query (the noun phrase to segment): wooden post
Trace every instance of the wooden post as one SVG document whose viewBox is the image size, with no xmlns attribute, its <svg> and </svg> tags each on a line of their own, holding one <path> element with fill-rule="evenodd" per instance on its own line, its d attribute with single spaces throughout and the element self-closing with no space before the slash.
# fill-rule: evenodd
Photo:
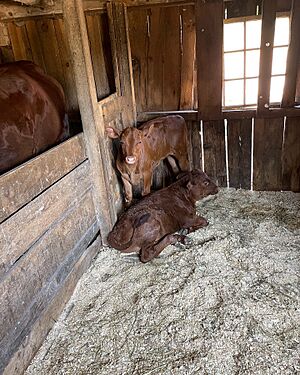
<svg viewBox="0 0 300 375">
<path fill-rule="evenodd" d="M 65 0 L 63 3 L 63 11 L 67 37 L 70 47 L 74 71 L 78 99 L 86 145 L 87 155 L 90 161 L 94 189 L 93 190 L 93 196 L 97 218 L 100 228 L 103 243 L 106 243 L 106 237 L 116 219 L 116 215 L 109 182 L 110 178 L 107 167 L 110 162 L 104 140 L 104 123 L 101 108 L 98 104 L 89 44 L 86 24 L 82 0 Z"/>
<path fill-rule="evenodd" d="M 270 87 L 272 67 L 273 48 L 275 27 L 277 1 L 271 0 L 264 0 L 263 4 L 262 25 L 261 49 L 260 62 L 259 79 L 258 102 L 257 110 L 258 114 L 264 113 L 269 110 Z"/>
<path fill-rule="evenodd" d="M 287 64 L 285 84 L 284 89 L 282 103 L 281 107 L 293 107 L 295 103 L 297 76 L 298 65 L 300 62 L 300 45 L 299 41 L 300 29 L 300 0 L 294 0 L 293 2 L 291 14 L 291 35 L 287 58 Z"/>
<path fill-rule="evenodd" d="M 198 107 L 198 111 L 202 118 L 208 120 L 212 118 L 221 118 L 222 110 L 222 80 L 223 58 L 223 23 L 224 7 L 223 0 L 212 0 L 208 1 L 202 0 L 196 0 L 196 45 L 197 67 Z"/>
</svg>

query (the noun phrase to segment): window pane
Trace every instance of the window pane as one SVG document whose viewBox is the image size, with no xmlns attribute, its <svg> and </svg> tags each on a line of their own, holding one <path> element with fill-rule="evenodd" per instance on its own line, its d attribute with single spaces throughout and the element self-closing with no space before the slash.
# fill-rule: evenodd
<svg viewBox="0 0 300 375">
<path fill-rule="evenodd" d="M 229 81 L 225 82 L 225 106 L 228 106 L 243 105 L 244 87 L 244 81 L 242 80 L 237 80 L 235 81 Z"/>
<path fill-rule="evenodd" d="M 224 75 L 225 79 L 243 78 L 244 76 L 244 53 L 242 52 L 235 52 L 233 53 L 226 53 L 224 56 Z"/>
<path fill-rule="evenodd" d="M 244 49 L 244 22 L 235 22 L 237 23 L 232 23 L 224 24 L 224 51 L 231 51 L 240 50 Z"/>
<path fill-rule="evenodd" d="M 246 94 L 245 103 L 246 105 L 257 104 L 258 88 L 258 78 L 254 78 L 256 79 L 247 79 L 246 82 Z"/>
<path fill-rule="evenodd" d="M 279 48 L 274 48 L 273 51 L 272 73 L 272 75 L 279 74 L 285 74 L 286 70 L 286 63 L 287 57 L 288 47 L 281 47 Z"/>
<path fill-rule="evenodd" d="M 283 93 L 284 84 L 285 80 L 285 76 L 281 76 L 277 77 L 271 77 L 271 83 L 270 98 L 270 102 L 272 103 L 277 102 L 281 102 Z"/>
<path fill-rule="evenodd" d="M 276 17 L 275 27 L 274 46 L 283 45 L 288 45 L 289 43 L 289 17 L 278 17 L 277 19 Z"/>
<path fill-rule="evenodd" d="M 254 50 L 252 51 L 247 51 L 246 54 L 246 77 L 254 77 L 259 75 L 259 68 L 260 54 L 260 50 Z"/>
<path fill-rule="evenodd" d="M 260 48 L 261 40 L 261 27 L 262 21 L 260 20 L 255 20 L 251 21 L 247 21 L 246 24 L 246 49 L 255 48 Z"/>
</svg>

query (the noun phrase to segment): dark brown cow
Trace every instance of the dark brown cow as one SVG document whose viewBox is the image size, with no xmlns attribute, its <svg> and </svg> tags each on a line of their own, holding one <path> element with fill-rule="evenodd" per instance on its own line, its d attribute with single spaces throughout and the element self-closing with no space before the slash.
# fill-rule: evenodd
<svg viewBox="0 0 300 375">
<path fill-rule="evenodd" d="M 147 196 L 124 212 L 110 233 L 107 238 L 109 245 L 123 252 L 140 252 L 140 261 L 147 262 L 160 254 L 160 253 L 167 245 L 176 243 L 178 240 L 184 242 L 185 236 L 173 233 L 183 228 L 189 233 L 209 224 L 203 217 L 197 216 L 195 206 L 195 202 L 204 197 L 218 192 L 217 186 L 201 171 L 196 169 L 191 172 L 187 172 L 177 181 L 168 187 Z"/>
<path fill-rule="evenodd" d="M 129 127 L 120 132 L 110 126 L 105 129 L 110 138 L 119 138 L 121 145 L 117 158 L 116 165 L 121 175 L 124 186 L 126 204 L 130 203 L 133 197 L 132 190 L 132 185 L 137 185 L 143 180 L 143 185 L 142 196 L 146 195 L 150 193 L 153 171 L 159 164 L 161 160 L 167 158 L 174 172 L 178 172 L 177 164 L 174 158 L 176 158 L 182 171 L 188 171 L 189 167 L 187 144 L 187 131 L 185 121 L 181 116 L 176 115 L 172 115 L 155 119 L 145 123 L 140 128 Z"/>
<path fill-rule="evenodd" d="M 58 143 L 66 137 L 68 133 L 68 124 L 65 109 L 65 100 L 63 91 L 59 83 L 51 77 L 47 75 L 37 66 L 31 62 L 27 61 L 19 61 L 0 65 L 0 173 L 1 173 L 19 164 L 46 149 L 51 145 Z"/>
</svg>

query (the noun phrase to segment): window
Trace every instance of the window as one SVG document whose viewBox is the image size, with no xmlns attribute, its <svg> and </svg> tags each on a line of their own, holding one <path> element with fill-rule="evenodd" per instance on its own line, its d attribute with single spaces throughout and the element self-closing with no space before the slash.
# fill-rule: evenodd
<svg viewBox="0 0 300 375">
<path fill-rule="evenodd" d="M 260 55 L 261 31 L 262 20 L 258 17 L 249 17 L 235 22 L 233 19 L 224 21 L 224 73 L 223 96 L 223 106 L 227 107 L 256 106 L 257 104 Z M 285 76 L 287 55 L 289 40 L 289 18 L 287 15 L 276 17 L 274 41 L 272 71 L 270 95 L 270 103 L 276 103 L 281 102 L 283 92 Z"/>
</svg>

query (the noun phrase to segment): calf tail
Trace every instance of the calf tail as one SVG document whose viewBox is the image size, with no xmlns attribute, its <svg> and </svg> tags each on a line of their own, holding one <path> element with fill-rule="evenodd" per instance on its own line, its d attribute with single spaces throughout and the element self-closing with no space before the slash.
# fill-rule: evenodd
<svg viewBox="0 0 300 375">
<path fill-rule="evenodd" d="M 115 248 L 121 251 L 125 250 L 132 245 L 135 229 L 142 225 L 147 221 L 150 216 L 149 212 L 137 217 L 132 223 L 130 220 L 124 222 L 123 220 L 119 221 L 115 226 L 112 231 L 108 234 L 107 241 L 110 246 Z M 128 241 L 123 244 L 119 239 L 128 235 L 129 232 L 130 237 Z"/>
</svg>

